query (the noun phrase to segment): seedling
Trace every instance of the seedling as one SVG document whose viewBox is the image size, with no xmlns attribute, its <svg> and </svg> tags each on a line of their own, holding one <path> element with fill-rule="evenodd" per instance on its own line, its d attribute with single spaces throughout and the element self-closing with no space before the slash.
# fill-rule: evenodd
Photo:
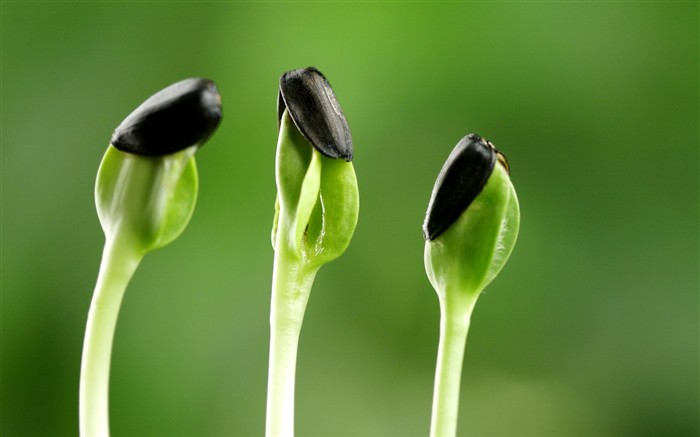
<svg viewBox="0 0 700 437">
<path fill-rule="evenodd" d="M 80 434 L 85 437 L 109 437 L 108 396 L 110 360 L 115 327 L 120 306 L 127 285 L 144 255 L 173 241 L 185 228 L 191 216 L 196 202 L 198 179 L 194 157 L 196 151 L 210 136 L 219 124 L 222 115 L 220 96 L 214 83 L 204 79 L 186 79 L 162 90 L 148 99 L 128 116 L 116 129 L 98 171 L 95 192 L 97 212 L 106 238 L 100 270 L 89 312 L 83 351 L 80 384 Z"/>
<path fill-rule="evenodd" d="M 435 437 L 450 437 L 456 435 L 461 371 L 471 313 L 480 294 L 501 270 L 513 250 L 519 227 L 519 204 L 509 176 L 509 166 L 505 157 L 489 142 L 472 133 L 460 140 L 441 169 L 432 193 L 423 228 L 425 241 L 425 265 L 427 274 L 438 295 L 441 313 L 440 336 L 436 370 L 430 436 Z"/>
<path fill-rule="evenodd" d="M 313 67 L 286 72 L 281 76 L 278 98 L 279 135 L 276 156 L 276 174 L 277 196 L 271 243 L 275 252 L 270 319 L 271 329 L 266 426 L 267 437 L 292 436 L 294 432 L 294 389 L 297 347 L 305 309 L 315 276 L 321 266 L 339 257 L 347 248 L 357 223 L 359 204 L 359 198 L 356 177 L 351 161 L 353 157 L 353 146 L 347 122 L 330 85 L 324 76 Z"/>
</svg>

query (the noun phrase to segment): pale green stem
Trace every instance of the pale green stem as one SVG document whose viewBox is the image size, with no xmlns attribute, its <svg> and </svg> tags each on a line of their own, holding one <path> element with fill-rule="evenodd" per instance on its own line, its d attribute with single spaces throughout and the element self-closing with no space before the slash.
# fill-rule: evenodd
<svg viewBox="0 0 700 437">
<path fill-rule="evenodd" d="M 271 331 L 266 420 L 266 437 L 290 437 L 294 435 L 294 394 L 296 361 L 299 337 L 308 298 L 317 270 L 318 269 L 306 269 L 302 260 L 288 253 L 279 244 L 275 253 L 271 305 L 270 323 Z"/>
<path fill-rule="evenodd" d="M 80 383 L 80 436 L 85 437 L 109 437 L 109 430 L 108 392 L 111 354 L 114 335 L 119 310 L 126 287 L 142 257 L 131 249 L 132 245 L 117 238 L 111 238 L 106 242 L 97 282 L 89 311 L 83 350 Z"/>
<path fill-rule="evenodd" d="M 441 294 L 440 301 L 441 318 L 440 327 L 440 336 L 436 369 L 430 436 L 435 437 L 452 437 L 456 435 L 459 407 L 460 383 L 465 349 L 471 314 L 479 294 L 470 295 L 454 290 Z"/>
</svg>

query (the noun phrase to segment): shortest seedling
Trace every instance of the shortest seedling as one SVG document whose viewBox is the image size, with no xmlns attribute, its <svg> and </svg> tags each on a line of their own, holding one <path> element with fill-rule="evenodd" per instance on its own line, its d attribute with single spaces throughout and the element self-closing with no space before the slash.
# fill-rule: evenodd
<svg viewBox="0 0 700 437">
<path fill-rule="evenodd" d="M 473 133 L 458 142 L 439 174 L 433 190 L 423 227 L 425 246 L 425 265 L 427 274 L 439 297 L 441 314 L 440 335 L 435 382 L 430 436 L 435 437 L 450 437 L 456 434 L 462 364 L 471 314 L 479 295 L 501 270 L 511 253 L 516 240 L 520 221 L 518 200 L 510 180 L 508 160 L 490 143 Z"/>
<path fill-rule="evenodd" d="M 148 99 L 128 116 L 116 129 L 98 171 L 95 193 L 97 211 L 106 239 L 98 278 L 89 312 L 83 351 L 80 384 L 80 434 L 84 437 L 105 437 L 109 435 L 108 405 L 108 392 L 110 360 L 115 327 L 120 306 L 126 287 L 142 258 L 146 253 L 166 245 L 179 236 L 186 226 L 192 214 L 197 196 L 198 178 L 194 158 L 195 151 L 213 134 L 221 119 L 221 99 L 214 82 L 204 79 L 186 79 L 162 90 Z"/>
</svg>

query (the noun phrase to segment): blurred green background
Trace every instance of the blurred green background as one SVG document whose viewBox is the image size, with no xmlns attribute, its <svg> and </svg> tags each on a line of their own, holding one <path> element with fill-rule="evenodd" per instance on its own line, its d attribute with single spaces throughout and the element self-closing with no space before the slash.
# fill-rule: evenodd
<svg viewBox="0 0 700 437">
<path fill-rule="evenodd" d="M 421 224 L 435 176 L 454 145 L 466 133 L 477 132 L 494 142 L 509 158 L 522 209 L 521 235 L 509 264 L 481 298 L 474 313 L 463 374 L 459 434 L 471 436 L 698 436 L 699 144 L 699 7 L 697 2 L 308 3 L 196 2 L 2 2 L 2 436 L 77 436 L 79 366 L 87 312 L 104 242 L 93 204 L 94 177 L 114 127 L 149 95 L 179 79 L 198 75 L 216 80 L 224 100 L 224 120 L 215 137 L 197 154 L 201 193 L 191 225 L 175 243 L 146 257 L 127 291 L 117 328 L 111 380 L 111 407 L 113 436 L 216 436 L 263 435 L 272 255 L 269 234 L 273 217 L 277 82 L 284 70 L 314 65 L 331 81 L 352 128 L 361 198 L 360 223 L 347 254 L 321 270 L 310 299 L 300 345 L 297 381 L 297 434 L 301 436 L 420 436 L 428 433 L 439 316 L 437 299 L 424 273 Z"/>
</svg>

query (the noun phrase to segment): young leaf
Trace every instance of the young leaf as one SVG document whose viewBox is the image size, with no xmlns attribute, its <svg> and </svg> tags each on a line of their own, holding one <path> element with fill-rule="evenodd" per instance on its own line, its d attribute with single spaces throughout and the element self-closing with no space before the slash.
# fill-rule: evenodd
<svg viewBox="0 0 700 437">
<path fill-rule="evenodd" d="M 425 243 L 425 264 L 429 279 L 438 292 L 450 288 L 465 293 L 480 293 L 503 267 L 513 249 L 519 228 L 519 209 L 517 197 L 504 166 L 496 165 L 489 177 L 486 184 L 480 192 L 452 225 L 436 238 Z"/>
<path fill-rule="evenodd" d="M 305 257 L 311 265 L 323 265 L 341 256 L 347 248 L 351 240 L 357 223 L 359 210 L 359 194 L 356 177 L 352 163 L 321 157 L 322 167 L 319 197 L 309 221 L 305 239 Z"/>
<path fill-rule="evenodd" d="M 198 185 L 197 172 L 193 155 L 195 148 L 190 148 L 173 154 L 157 157 L 134 155 L 109 147 L 101 163 L 96 181 L 95 194 L 97 211 L 104 232 L 108 239 L 117 238 L 129 239 L 143 253 L 162 247 L 176 238 L 185 228 L 193 212 L 196 201 Z"/>
<path fill-rule="evenodd" d="M 276 219 L 275 229 L 283 229 L 291 231 L 284 238 L 282 242 L 288 250 L 300 256 L 303 236 L 307 226 L 309 218 L 317 201 L 320 185 L 321 166 L 320 159 L 304 138 L 296 129 L 286 113 L 284 114 L 280 131 L 276 161 L 276 176 L 278 189 L 279 213 Z M 282 227 L 278 222 L 282 220 Z M 275 247 L 277 251 L 282 247 Z"/>
</svg>

